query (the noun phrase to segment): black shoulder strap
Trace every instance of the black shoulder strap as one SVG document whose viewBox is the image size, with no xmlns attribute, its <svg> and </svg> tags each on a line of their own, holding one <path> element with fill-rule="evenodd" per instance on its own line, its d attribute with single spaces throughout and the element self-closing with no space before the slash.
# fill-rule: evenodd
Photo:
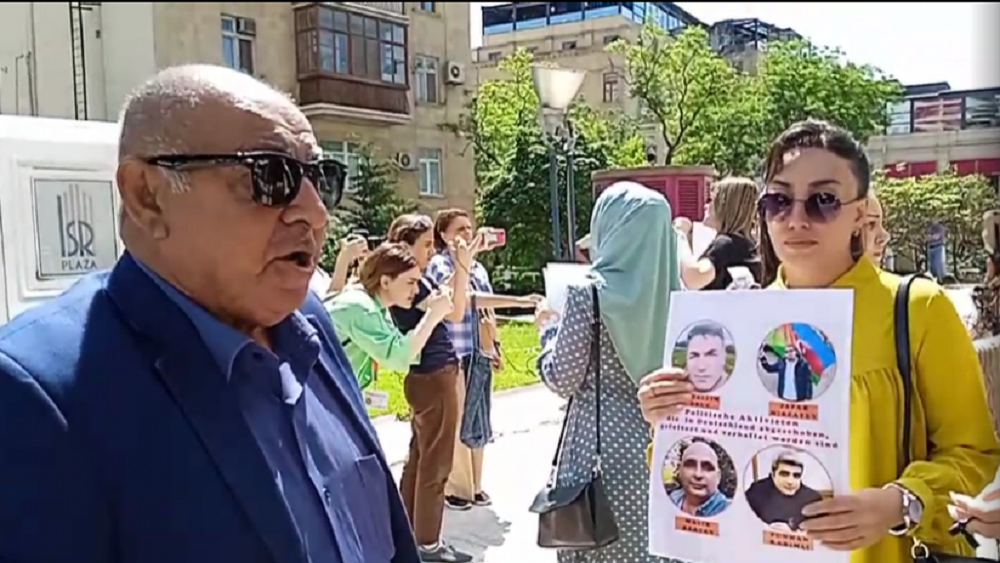
<svg viewBox="0 0 1000 563">
<path fill-rule="evenodd" d="M 593 305 L 592 328 L 592 341 L 591 341 L 589 366 L 593 367 L 595 375 L 595 388 L 596 456 L 596 463 L 595 472 L 600 472 L 602 451 L 601 438 L 601 365 L 600 360 L 601 316 L 598 289 L 596 283 L 591 283 L 591 289 Z M 560 453 L 562 451 L 571 410 L 573 399 L 570 398 L 567 405 L 566 412 L 552 461 L 553 470 L 557 467 Z"/>
<path fill-rule="evenodd" d="M 906 468 L 910 464 L 912 457 L 911 449 L 913 385 L 909 328 L 909 316 L 910 288 L 917 278 L 927 278 L 921 274 L 913 274 L 901 278 L 897 290 L 894 303 L 894 335 L 897 366 L 901 376 L 904 406 L 903 413 L 903 422 L 902 443 L 903 461 L 901 470 Z"/>
</svg>

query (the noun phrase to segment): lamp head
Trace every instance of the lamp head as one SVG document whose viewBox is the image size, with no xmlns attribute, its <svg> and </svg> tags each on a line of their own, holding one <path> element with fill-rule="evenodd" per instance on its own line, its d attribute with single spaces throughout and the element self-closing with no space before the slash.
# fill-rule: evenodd
<svg viewBox="0 0 1000 563">
<path fill-rule="evenodd" d="M 561 112 L 566 112 L 581 87 L 586 74 L 585 71 L 573 69 L 539 66 L 532 66 L 533 84 L 543 109 L 549 109 Z"/>
</svg>

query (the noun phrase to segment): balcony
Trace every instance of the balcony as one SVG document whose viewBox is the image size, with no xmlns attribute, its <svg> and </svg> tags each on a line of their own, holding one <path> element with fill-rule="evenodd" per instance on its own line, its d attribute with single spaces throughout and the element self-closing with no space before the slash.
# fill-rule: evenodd
<svg viewBox="0 0 1000 563">
<path fill-rule="evenodd" d="M 354 3 L 313 3 L 297 5 L 295 9 L 296 43 L 296 59 L 299 89 L 299 101 L 305 114 L 311 117 L 329 116 L 343 119 L 390 124 L 406 123 L 412 120 L 408 79 L 408 25 L 405 18 L 384 16 L 375 12 L 398 8 L 402 13 L 402 3 L 388 2 L 358 2 Z"/>
</svg>

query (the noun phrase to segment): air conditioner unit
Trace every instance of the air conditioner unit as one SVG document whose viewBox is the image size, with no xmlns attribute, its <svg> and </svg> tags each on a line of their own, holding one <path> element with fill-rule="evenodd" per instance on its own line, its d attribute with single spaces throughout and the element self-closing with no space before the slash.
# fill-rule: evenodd
<svg viewBox="0 0 1000 563">
<path fill-rule="evenodd" d="M 240 17 L 236 19 L 236 30 L 238 34 L 252 36 L 256 36 L 256 23 L 254 19 L 248 18 Z"/>
<path fill-rule="evenodd" d="M 412 170 L 415 166 L 415 160 L 412 153 L 406 152 L 398 152 L 395 156 L 395 162 L 398 167 L 404 170 Z"/>
<path fill-rule="evenodd" d="M 446 68 L 445 83 L 456 85 L 465 83 L 465 68 L 464 64 L 457 62 L 448 62 Z"/>
</svg>

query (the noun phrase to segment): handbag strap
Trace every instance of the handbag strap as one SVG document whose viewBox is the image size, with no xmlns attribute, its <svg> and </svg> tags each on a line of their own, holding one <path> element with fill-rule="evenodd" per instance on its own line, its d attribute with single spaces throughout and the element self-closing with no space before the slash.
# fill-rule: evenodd
<svg viewBox="0 0 1000 563">
<path fill-rule="evenodd" d="M 592 299 L 593 303 L 592 332 L 589 366 L 593 367 L 595 375 L 595 410 L 596 432 L 596 456 L 595 473 L 601 473 L 602 446 L 601 441 L 601 375 L 600 352 L 600 337 L 601 317 L 598 291 L 596 283 L 591 285 Z M 552 469 L 557 468 L 559 456 L 563 448 L 573 400 L 572 396 L 567 403 L 566 413 L 552 461 Z"/>
<path fill-rule="evenodd" d="M 910 463 L 912 459 L 911 441 L 912 429 L 913 386 L 909 327 L 909 306 L 911 285 L 919 278 L 927 278 L 920 274 L 913 274 L 901 278 L 897 290 L 894 303 L 894 335 L 897 367 L 902 381 L 903 405 L 903 421 L 902 444 L 903 459 L 900 471 L 904 470 Z"/>
</svg>

